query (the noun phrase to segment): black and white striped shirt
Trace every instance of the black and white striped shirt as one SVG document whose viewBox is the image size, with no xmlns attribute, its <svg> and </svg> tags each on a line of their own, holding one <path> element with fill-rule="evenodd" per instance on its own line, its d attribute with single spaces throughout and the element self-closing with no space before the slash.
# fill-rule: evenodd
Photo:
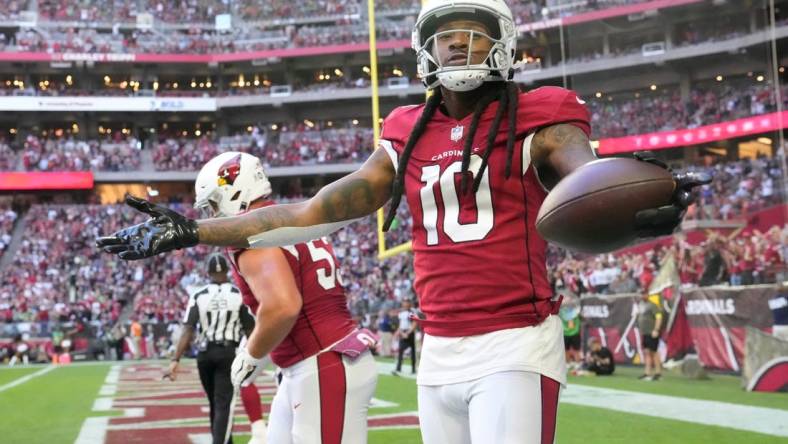
<svg viewBox="0 0 788 444">
<path fill-rule="evenodd" d="M 221 284 L 211 284 L 201 287 L 190 296 L 189 302 L 183 322 L 195 328 L 199 325 L 202 337 L 209 342 L 240 342 L 242 335 L 250 332 L 254 328 L 255 320 L 248 307 L 243 304 L 240 290 L 228 282 Z"/>
</svg>

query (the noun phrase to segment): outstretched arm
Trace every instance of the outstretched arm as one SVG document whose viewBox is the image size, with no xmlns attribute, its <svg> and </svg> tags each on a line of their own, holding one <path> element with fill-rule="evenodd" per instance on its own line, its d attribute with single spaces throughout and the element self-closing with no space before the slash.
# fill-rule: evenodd
<svg viewBox="0 0 788 444">
<path fill-rule="evenodd" d="M 97 239 L 97 246 L 106 252 L 119 255 L 121 259 L 132 260 L 145 258 L 176 249 L 187 248 L 199 244 L 240 248 L 285 245 L 306 241 L 324 236 L 361 217 L 372 213 L 388 201 L 395 174 L 394 166 L 384 150 L 376 150 L 359 170 L 324 187 L 316 196 L 302 203 L 272 206 L 255 210 L 240 216 L 196 221 L 187 218 L 165 207 L 152 204 L 145 200 L 129 197 L 126 203 L 134 208 L 149 215 L 150 220 Z"/>
<path fill-rule="evenodd" d="M 197 221 L 200 243 L 220 246 L 249 247 L 256 239 L 260 246 L 270 246 L 282 243 L 276 242 L 276 235 L 288 238 L 299 234 L 283 230 L 269 237 L 262 234 L 285 228 L 314 227 L 315 232 L 327 234 L 354 220 L 372 213 L 385 204 L 389 199 L 395 172 L 390 159 L 383 150 L 376 150 L 359 170 L 324 187 L 312 198 L 303 202 L 265 207 L 234 217 L 210 219 Z M 302 239 L 301 241 L 309 240 L 321 236 L 317 235 Z"/>
<path fill-rule="evenodd" d="M 588 137 L 581 129 L 569 124 L 557 124 L 540 129 L 534 136 L 531 146 L 532 161 L 540 174 L 540 179 L 547 189 L 552 189 L 559 181 L 584 164 L 597 160 L 592 151 Z M 681 222 L 688 206 L 693 202 L 692 188 L 712 182 L 709 174 L 688 172 L 673 175 L 676 186 L 672 202 L 662 207 L 643 210 L 637 213 L 635 224 L 640 237 L 651 237 L 672 234 Z M 649 152 L 634 153 L 637 160 L 647 162 L 668 169 L 667 165 L 658 160 Z"/>
<path fill-rule="evenodd" d="M 534 136 L 531 145 L 531 152 L 532 160 L 539 174 L 540 180 L 547 189 L 551 189 L 564 177 L 580 166 L 596 159 L 587 136 L 580 128 L 570 124 L 556 124 L 539 130 Z"/>
</svg>

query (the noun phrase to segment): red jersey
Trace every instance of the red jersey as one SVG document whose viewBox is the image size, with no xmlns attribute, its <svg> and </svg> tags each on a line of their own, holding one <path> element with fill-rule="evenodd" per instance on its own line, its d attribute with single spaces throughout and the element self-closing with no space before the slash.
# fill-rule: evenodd
<svg viewBox="0 0 788 444">
<path fill-rule="evenodd" d="M 286 337 L 270 354 L 272 361 L 279 367 L 286 368 L 318 353 L 344 338 L 353 331 L 355 327 L 348 308 L 344 289 L 339 280 L 339 267 L 331 245 L 325 239 L 311 241 L 281 248 L 288 262 L 303 301 L 302 309 L 294 326 Z M 234 280 L 242 293 L 244 303 L 256 314 L 259 303 L 241 274 L 237 264 L 237 258 L 244 250 L 229 250 Z"/>
<path fill-rule="evenodd" d="M 555 87 L 544 87 L 520 95 L 516 129 L 517 141 L 510 179 L 505 178 L 507 119 L 503 119 L 478 192 L 460 193 L 460 178 L 462 151 L 472 116 L 457 121 L 437 110 L 414 148 L 406 171 L 405 194 L 413 219 L 414 287 L 427 320 L 422 321 L 426 333 L 437 336 L 467 336 L 537 324 L 557 309 L 546 273 L 545 255 L 546 243 L 535 230 L 535 218 L 547 193 L 530 162 L 530 136 L 540 128 L 560 123 L 573 124 L 590 135 L 589 114 L 584 104 L 573 91 Z M 425 105 L 398 107 L 385 120 L 380 144 L 389 154 L 396 168 L 399 156 Z M 482 114 L 474 140 L 470 171 L 478 171 L 485 148 L 487 135 L 498 105 L 495 101 Z"/>
</svg>

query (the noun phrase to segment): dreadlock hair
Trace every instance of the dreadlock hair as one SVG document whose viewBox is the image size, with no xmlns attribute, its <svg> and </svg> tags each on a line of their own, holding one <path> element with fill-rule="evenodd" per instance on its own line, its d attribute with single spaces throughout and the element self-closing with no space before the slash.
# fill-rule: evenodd
<svg viewBox="0 0 788 444">
<path fill-rule="evenodd" d="M 472 146 L 481 116 L 488 106 L 497 99 L 500 103 L 486 139 L 487 145 L 482 158 L 482 164 L 474 179 L 473 186 L 474 193 L 477 191 L 486 168 L 505 111 L 508 115 L 507 150 L 507 161 L 505 171 L 507 180 L 511 175 L 511 171 L 515 140 L 519 89 L 515 82 L 505 81 L 500 89 L 492 89 L 480 98 L 474 108 L 472 119 L 464 145 L 462 160 L 461 177 L 461 193 L 465 194 L 467 190 L 467 178 L 470 165 Z M 438 87 L 427 101 L 423 110 L 411 133 L 399 159 L 396 176 L 392 185 L 392 200 L 382 230 L 387 232 L 395 216 L 403 194 L 407 165 L 414 148 L 442 101 L 442 91 Z"/>
</svg>

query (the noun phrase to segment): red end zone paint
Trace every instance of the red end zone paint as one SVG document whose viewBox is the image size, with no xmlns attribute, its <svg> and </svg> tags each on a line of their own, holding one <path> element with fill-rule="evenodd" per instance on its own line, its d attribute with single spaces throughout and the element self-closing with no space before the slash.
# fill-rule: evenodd
<svg viewBox="0 0 788 444">
<path fill-rule="evenodd" d="M 113 400 L 112 409 L 122 411 L 126 409 L 142 409 L 142 417 L 115 417 L 110 419 L 104 442 L 108 444 L 142 443 L 155 444 L 186 443 L 190 442 L 189 435 L 210 435 L 207 399 L 202 391 L 197 372 L 195 367 L 183 365 L 177 381 L 161 380 L 162 366 L 144 364 L 133 367 L 123 367 L 118 382 L 118 391 Z M 397 415 L 387 414 L 375 419 L 373 412 L 368 422 L 370 429 L 398 427 L 418 428 L 418 419 L 414 412 Z M 271 398 L 277 389 L 271 379 L 261 378 L 257 384 L 262 400 L 263 412 L 267 415 L 270 410 Z M 250 428 L 241 402 L 237 402 L 234 413 L 236 424 L 233 429 L 234 434 L 250 434 Z M 247 440 L 241 436 L 239 442 Z"/>
</svg>

